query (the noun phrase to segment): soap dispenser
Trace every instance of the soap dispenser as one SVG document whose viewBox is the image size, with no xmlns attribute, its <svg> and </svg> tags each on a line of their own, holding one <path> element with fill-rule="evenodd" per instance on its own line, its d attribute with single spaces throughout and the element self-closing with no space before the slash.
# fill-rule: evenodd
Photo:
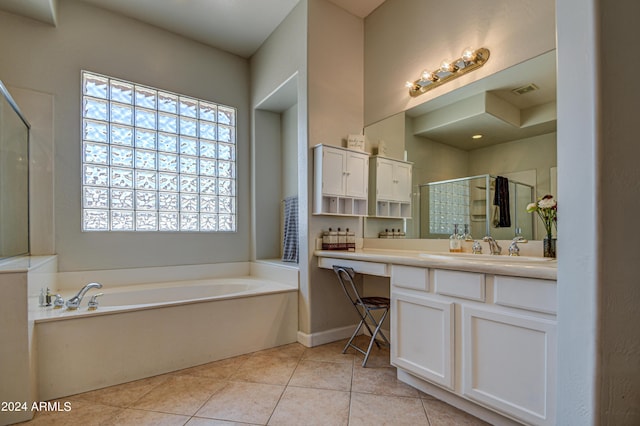
<svg viewBox="0 0 640 426">
<path fill-rule="evenodd" d="M 458 224 L 454 224 L 454 230 L 452 234 L 450 235 L 449 240 L 449 251 L 452 252 L 462 252 L 462 247 L 461 240 L 458 229 Z"/>
</svg>

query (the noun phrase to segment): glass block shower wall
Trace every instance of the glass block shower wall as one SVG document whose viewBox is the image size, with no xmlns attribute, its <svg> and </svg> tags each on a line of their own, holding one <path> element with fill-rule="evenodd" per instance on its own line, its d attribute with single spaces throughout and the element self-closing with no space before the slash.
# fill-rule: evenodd
<svg viewBox="0 0 640 426">
<path fill-rule="evenodd" d="M 454 224 L 458 224 L 460 233 L 464 231 L 464 224 L 470 224 L 469 205 L 469 181 L 466 180 L 450 182 L 429 186 L 429 232 L 432 234 L 452 234 L 454 230 Z"/>
</svg>

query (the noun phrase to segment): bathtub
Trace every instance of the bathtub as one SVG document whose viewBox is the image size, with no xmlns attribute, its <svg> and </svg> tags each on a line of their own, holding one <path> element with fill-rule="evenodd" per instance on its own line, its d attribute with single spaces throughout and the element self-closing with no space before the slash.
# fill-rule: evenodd
<svg viewBox="0 0 640 426">
<path fill-rule="evenodd" d="M 120 280 L 113 280 L 113 286 L 97 274 L 93 280 L 103 283 L 103 288 L 90 290 L 84 297 L 80 309 L 73 311 L 49 308 L 33 308 L 31 313 L 35 324 L 35 336 L 37 347 L 37 371 L 39 400 L 48 400 L 165 373 L 230 357 L 295 342 L 297 337 L 298 298 L 297 270 L 271 269 L 262 265 L 258 275 L 190 279 L 128 285 Z M 98 293 L 104 293 L 98 299 L 100 306 L 95 310 L 88 310 L 86 305 L 91 296 Z M 78 291 L 77 282 L 72 289 L 56 289 L 67 299 Z M 249 267 L 248 273 L 255 272 L 257 268 Z"/>
</svg>

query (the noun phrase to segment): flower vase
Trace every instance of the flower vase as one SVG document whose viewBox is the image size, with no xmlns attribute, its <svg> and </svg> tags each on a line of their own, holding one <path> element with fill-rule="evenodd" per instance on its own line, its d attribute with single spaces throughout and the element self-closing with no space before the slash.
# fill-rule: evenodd
<svg viewBox="0 0 640 426">
<path fill-rule="evenodd" d="M 552 238 L 548 236 L 544 238 L 543 243 L 543 256 L 545 257 L 552 258 L 556 258 L 556 238 Z"/>
</svg>

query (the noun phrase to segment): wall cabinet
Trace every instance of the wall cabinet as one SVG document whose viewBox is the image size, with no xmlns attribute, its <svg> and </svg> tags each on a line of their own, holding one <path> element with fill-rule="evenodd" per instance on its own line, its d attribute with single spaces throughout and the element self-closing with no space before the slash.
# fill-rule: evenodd
<svg viewBox="0 0 640 426">
<path fill-rule="evenodd" d="M 375 155 L 370 163 L 369 184 L 370 191 L 369 196 L 370 201 L 369 208 L 369 215 L 381 217 L 407 218 L 411 217 L 412 170 L 412 164 L 407 162 L 376 156 Z"/>
<path fill-rule="evenodd" d="M 391 362 L 398 368 L 416 377 L 445 389 L 464 399 L 475 403 L 522 423 L 536 425 L 551 425 L 555 423 L 556 329 L 556 281 L 392 265 L 391 270 L 391 324 L 392 335 Z"/>
<path fill-rule="evenodd" d="M 316 145 L 314 149 L 314 197 L 313 214 L 320 214 L 349 215 L 363 216 L 367 214 L 368 181 L 369 169 L 369 157 L 367 153 L 326 145 Z"/>
</svg>

